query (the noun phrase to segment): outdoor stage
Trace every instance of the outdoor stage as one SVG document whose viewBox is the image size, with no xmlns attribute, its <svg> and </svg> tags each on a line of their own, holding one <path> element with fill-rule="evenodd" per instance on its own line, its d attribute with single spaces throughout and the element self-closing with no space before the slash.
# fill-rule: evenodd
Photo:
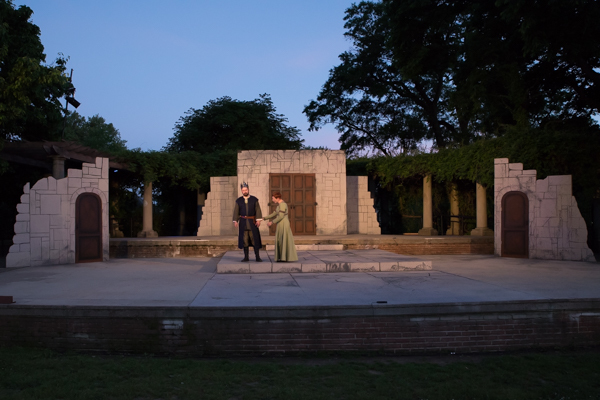
<svg viewBox="0 0 600 400">
<path fill-rule="evenodd" d="M 585 347 L 600 345 L 600 265 L 596 263 L 501 258 L 488 255 L 429 255 L 420 259 L 432 262 L 429 270 L 377 272 L 266 273 L 216 274 L 219 258 L 197 257 L 125 259 L 112 259 L 107 262 L 7 269 L 0 269 L 0 296 L 13 296 L 16 303 L 0 305 L 0 346 L 15 345 L 90 352 L 175 355 L 191 357 L 210 356 L 295 354 L 303 352 L 360 352 L 368 354 L 439 354 L 507 351 L 521 349 L 547 349 L 565 346 Z M 366 254 L 357 250 L 345 253 L 349 264 Z"/>
<path fill-rule="evenodd" d="M 406 235 L 368 235 L 355 234 L 351 235 L 327 236 L 294 236 L 296 246 L 341 245 L 343 250 L 379 249 L 405 255 L 445 255 L 474 254 L 489 255 L 494 254 L 494 242 L 492 236 L 428 236 Z M 110 239 L 110 258 L 179 257 L 194 257 L 199 256 L 220 257 L 228 251 L 237 249 L 237 236 L 220 236 L 206 237 L 189 236 L 182 237 L 134 238 Z M 274 245 L 275 236 L 262 236 L 264 245 Z"/>
</svg>

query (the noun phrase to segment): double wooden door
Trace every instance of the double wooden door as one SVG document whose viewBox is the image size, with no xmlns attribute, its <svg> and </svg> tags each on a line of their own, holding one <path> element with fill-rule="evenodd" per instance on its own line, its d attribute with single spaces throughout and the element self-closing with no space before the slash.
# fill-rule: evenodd
<svg viewBox="0 0 600 400">
<path fill-rule="evenodd" d="M 270 196 L 274 192 L 281 192 L 283 201 L 288 204 L 288 217 L 290 222 L 293 235 L 316 235 L 316 197 L 315 174 L 270 174 Z M 269 214 L 276 210 L 277 204 L 269 201 Z M 275 235 L 275 224 L 270 229 L 270 235 Z"/>
</svg>

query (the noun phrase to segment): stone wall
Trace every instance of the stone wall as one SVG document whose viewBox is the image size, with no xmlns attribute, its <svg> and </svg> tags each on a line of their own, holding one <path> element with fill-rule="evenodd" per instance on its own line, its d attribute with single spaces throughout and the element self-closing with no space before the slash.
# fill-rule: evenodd
<svg viewBox="0 0 600 400">
<path fill-rule="evenodd" d="M 108 183 L 109 159 L 97 157 L 95 163 L 83 163 L 82 169 L 69 169 L 66 177 L 58 180 L 52 177 L 44 178 L 35 183 L 32 188 L 28 182 L 24 187 L 24 192 L 18 205 L 13 244 L 10 248 L 6 263 L 7 267 L 18 267 L 75 263 L 75 206 L 77 198 L 80 194 L 88 192 L 94 193 L 100 197 L 102 206 L 102 235 L 103 259 L 108 261 L 109 255 Z"/>
<path fill-rule="evenodd" d="M 343 235 L 347 234 L 346 217 L 346 160 L 344 151 L 320 150 L 263 150 L 261 151 L 239 151 L 237 163 L 237 177 L 225 177 L 211 178 L 211 190 L 208 194 L 197 236 L 214 236 L 233 235 L 237 233 L 231 221 L 235 198 L 241 196 L 240 183 L 247 182 L 250 188 L 250 194 L 258 198 L 264 215 L 268 215 L 270 198 L 270 174 L 314 174 L 316 189 L 316 235 Z M 267 224 L 261 224 L 260 229 L 262 235 L 269 236 L 269 230 Z"/>
<path fill-rule="evenodd" d="M 536 180 L 537 170 L 523 170 L 522 163 L 510 163 L 507 158 L 495 159 L 495 216 L 495 254 L 501 256 L 502 242 L 502 199 L 505 194 L 511 191 L 520 191 L 527 195 L 529 202 L 529 257 L 541 259 L 572 260 L 595 261 L 593 254 L 587 245 L 587 227 L 578 208 L 576 200 L 572 193 L 572 184 L 571 175 L 550 176 L 542 180 Z"/>
<path fill-rule="evenodd" d="M 237 235 L 237 230 L 233 224 L 233 219 L 234 202 L 241 194 L 238 189 L 238 177 L 210 177 L 210 184 L 211 191 L 207 194 L 202 213 L 202 218 L 199 222 L 197 236 L 218 236 Z"/>
<path fill-rule="evenodd" d="M 238 182 L 246 181 L 250 187 L 250 192 L 259 199 L 264 214 L 268 212 L 268 204 L 271 198 L 269 187 L 269 174 L 315 174 L 316 196 L 316 235 L 347 235 L 346 216 L 346 161 L 345 152 L 340 150 L 303 150 L 299 151 L 289 150 L 267 150 L 265 151 L 242 151 L 238 153 L 237 170 Z M 268 235 L 268 227 L 264 224 L 260 227 L 262 235 Z"/>
<path fill-rule="evenodd" d="M 368 189 L 368 176 L 347 176 L 346 180 L 347 196 L 348 234 L 381 234 L 381 231 L 374 206 L 374 201 L 371 194 Z"/>
</svg>

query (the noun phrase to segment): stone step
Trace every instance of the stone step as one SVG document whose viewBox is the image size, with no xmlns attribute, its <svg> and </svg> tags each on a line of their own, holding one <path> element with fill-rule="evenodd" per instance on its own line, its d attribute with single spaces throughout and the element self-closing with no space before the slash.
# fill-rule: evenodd
<svg viewBox="0 0 600 400">
<path fill-rule="evenodd" d="M 316 251 L 337 250 L 344 250 L 344 244 L 296 244 L 295 246 L 297 251 Z M 275 245 L 266 245 L 266 251 L 275 251 Z"/>
<path fill-rule="evenodd" d="M 260 253 L 263 262 L 255 262 L 253 252 L 250 253 L 250 262 L 241 262 L 243 251 L 228 251 L 222 258 L 217 266 L 217 273 L 232 273 L 236 274 L 259 273 L 302 273 L 369 272 L 393 272 L 427 270 L 432 270 L 432 262 L 424 260 L 411 256 L 400 255 L 380 250 L 364 250 L 344 251 L 324 250 L 298 251 L 298 262 L 274 262 L 274 253 L 271 249 Z"/>
</svg>

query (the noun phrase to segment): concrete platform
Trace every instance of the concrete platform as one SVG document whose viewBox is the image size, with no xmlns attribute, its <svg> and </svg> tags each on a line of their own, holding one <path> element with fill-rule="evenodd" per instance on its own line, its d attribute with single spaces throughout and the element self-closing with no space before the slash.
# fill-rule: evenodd
<svg viewBox="0 0 600 400">
<path fill-rule="evenodd" d="M 229 251 L 222 257 L 217 266 L 217 273 L 247 274 L 252 273 L 314 273 L 355 272 L 392 272 L 426 270 L 432 270 L 432 262 L 417 257 L 400 255 L 381 250 L 329 250 L 329 248 L 339 245 L 299 245 L 297 262 L 275 262 L 273 246 L 267 246 L 267 251 L 261 251 L 262 262 L 256 262 L 252 250 L 250 256 L 250 262 L 242 262 L 243 251 Z M 301 250 L 302 247 L 315 250 Z"/>
<path fill-rule="evenodd" d="M 6 269 L 0 269 L 0 296 L 13 296 L 15 303 L 0 305 L 0 342 L 9 345 L 104 353 L 160 354 L 193 357 L 236 355 L 292 354 L 316 351 L 362 351 L 394 354 L 495 352 L 534 348 L 554 348 L 564 346 L 597 346 L 600 335 L 600 263 L 497 258 L 493 256 L 430 256 L 433 269 L 398 272 L 309 272 L 216 274 L 218 258 L 113 259 L 109 262 Z M 345 259 L 367 259 L 368 250 L 342 254 Z"/>
<path fill-rule="evenodd" d="M 432 262 L 432 270 L 396 272 L 361 272 L 355 273 L 333 272 L 263 274 L 259 273 L 233 274 L 216 274 L 219 258 L 113 259 L 107 262 L 8 269 L 0 269 L 0 295 L 13 296 L 16 303 L 0 307 L 13 307 L 21 305 L 118 306 L 204 307 L 293 306 L 319 305 L 323 306 L 370 305 L 382 300 L 392 304 L 525 301 L 538 300 L 600 298 L 600 263 L 501 258 L 479 255 L 445 256 L 430 255 L 425 259 Z"/>
</svg>

